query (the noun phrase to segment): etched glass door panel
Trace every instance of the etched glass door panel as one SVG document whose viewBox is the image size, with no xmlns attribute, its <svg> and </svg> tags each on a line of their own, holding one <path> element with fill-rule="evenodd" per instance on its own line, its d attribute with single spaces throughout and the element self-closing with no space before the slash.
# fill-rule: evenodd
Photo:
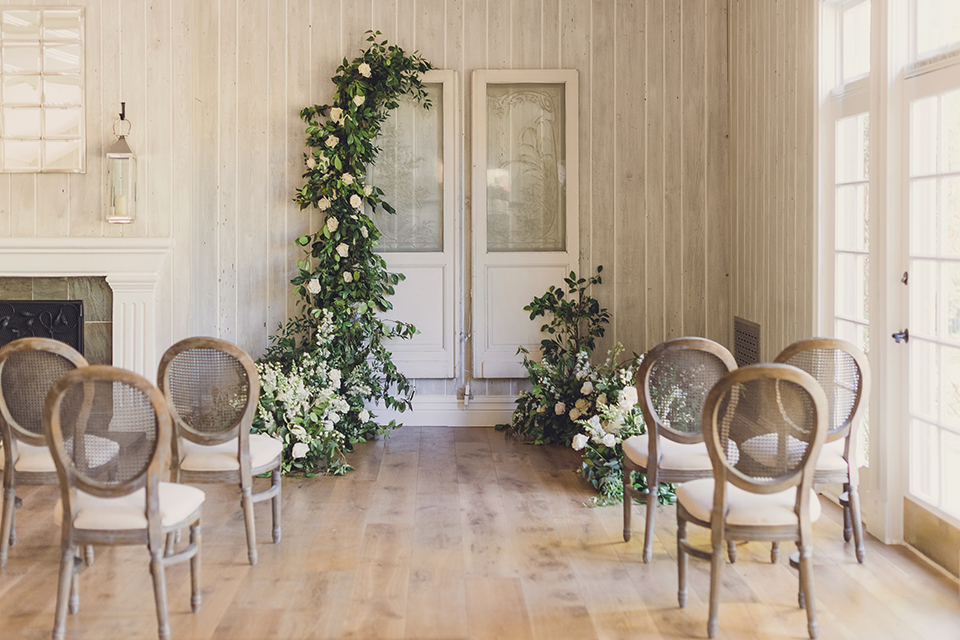
<svg viewBox="0 0 960 640">
<path fill-rule="evenodd" d="M 479 70 L 473 74 L 472 165 L 473 293 L 472 297 L 474 378 L 504 378 L 527 377 L 516 348 L 523 346 L 536 354 L 540 339 L 539 324 L 530 320 L 523 306 L 578 267 L 578 78 L 576 70 Z"/>
<path fill-rule="evenodd" d="M 392 112 L 382 128 L 377 143 L 381 150 L 376 166 L 370 166 L 368 173 L 368 183 L 383 189 L 383 199 L 396 209 L 396 215 L 379 210 L 371 216 L 382 235 L 377 246 L 380 252 L 443 252 L 443 181 L 443 120 L 444 98 L 441 83 L 427 83 L 427 91 L 431 104 L 430 110 L 425 109 L 410 96 L 403 96 L 399 101 L 400 106 Z"/>
<path fill-rule="evenodd" d="M 487 84 L 487 250 L 499 252 L 518 251 L 561 251 L 565 250 L 564 143 L 564 84 Z"/>
<path fill-rule="evenodd" d="M 377 250 L 383 255 L 389 271 L 405 274 L 406 278 L 395 287 L 395 294 L 388 299 L 394 307 L 385 314 L 386 318 L 415 324 L 419 332 L 411 340 L 394 340 L 389 343 L 396 364 L 409 378 L 452 378 L 455 374 L 457 336 L 459 323 L 455 315 L 458 274 L 454 241 L 456 200 L 455 162 L 456 122 L 455 71 L 434 69 L 423 76 L 432 106 L 427 110 L 410 98 L 400 101 L 400 107 L 393 111 L 383 126 L 376 142 L 381 149 L 376 165 L 368 168 L 367 184 L 382 189 L 385 201 L 396 209 L 393 214 L 379 210 L 370 216 L 381 233 Z"/>
</svg>

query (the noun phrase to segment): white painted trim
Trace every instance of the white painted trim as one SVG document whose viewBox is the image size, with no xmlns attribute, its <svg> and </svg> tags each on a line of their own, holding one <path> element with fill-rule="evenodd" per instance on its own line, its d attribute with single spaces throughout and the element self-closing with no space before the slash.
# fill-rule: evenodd
<svg viewBox="0 0 960 640">
<path fill-rule="evenodd" d="M 161 287 L 162 280 L 170 274 L 165 265 L 175 245 L 173 238 L 0 238 L 0 277 L 58 277 L 105 276 L 113 292 L 113 364 L 134 371 L 152 380 L 155 376 L 160 354 L 165 347 L 158 338 L 172 334 L 171 318 L 160 310 L 169 307 L 171 300 L 160 300 L 160 290 L 171 291 L 171 287 Z"/>
<path fill-rule="evenodd" d="M 415 396 L 413 402 L 414 407 L 412 411 L 401 412 L 370 407 L 379 423 L 384 423 L 394 420 L 406 426 L 488 427 L 510 422 L 513 412 L 516 407 L 517 396 L 484 396 L 472 398 L 466 405 L 463 399 L 449 396 Z"/>
</svg>

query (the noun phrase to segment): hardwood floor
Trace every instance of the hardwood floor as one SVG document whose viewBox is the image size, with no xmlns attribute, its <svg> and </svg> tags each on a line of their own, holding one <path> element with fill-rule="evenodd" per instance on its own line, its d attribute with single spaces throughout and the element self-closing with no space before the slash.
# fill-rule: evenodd
<svg viewBox="0 0 960 640">
<path fill-rule="evenodd" d="M 343 478 L 284 479 L 283 538 L 279 545 L 270 544 L 269 503 L 257 505 L 259 564 L 248 566 L 239 498 L 231 488 L 208 484 L 203 523 L 202 609 L 190 614 L 188 566 L 173 566 L 167 574 L 171 626 L 174 639 L 439 638 L 706 638 L 709 563 L 690 559 L 690 604 L 678 609 L 674 512 L 670 507 L 661 508 L 652 564 L 642 565 L 642 507 L 637 507 L 633 541 L 623 543 L 621 507 L 587 508 L 583 504 L 593 492 L 574 472 L 578 456 L 570 449 L 521 445 L 490 429 L 404 428 L 385 439 L 361 445 L 351 461 L 357 470 Z M 840 533 L 840 510 L 830 506 L 816 528 L 815 583 L 821 638 L 960 638 L 960 600 L 957 583 L 928 568 L 902 547 L 887 547 L 868 536 L 866 564 L 860 566 Z M 50 517 L 57 495 L 54 487 L 23 488 L 24 506 L 18 513 L 18 541 L 0 578 L 0 639 L 50 638 L 55 600 L 59 535 Z M 99 639 L 156 638 L 156 623 L 146 547 L 99 548 L 95 564 L 80 577 L 80 613 L 68 617 L 67 637 Z M 753 543 L 741 546 L 737 564 L 725 566 L 720 614 L 720 638 L 806 638 L 805 613 L 796 606 L 798 578 L 785 561 L 771 566 L 768 546 Z M 709 536 L 694 532 L 706 544 Z"/>
</svg>

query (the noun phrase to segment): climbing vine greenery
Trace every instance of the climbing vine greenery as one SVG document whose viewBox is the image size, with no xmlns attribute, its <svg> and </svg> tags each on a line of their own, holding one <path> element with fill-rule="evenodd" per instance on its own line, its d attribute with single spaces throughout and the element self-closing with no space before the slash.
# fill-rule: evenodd
<svg viewBox="0 0 960 640">
<path fill-rule="evenodd" d="M 366 211 L 378 207 L 395 214 L 378 187 L 366 183 L 366 168 L 375 162 L 379 149 L 375 143 L 381 127 L 401 95 L 411 95 L 427 109 L 431 106 L 420 76 L 433 66 L 417 53 L 410 54 L 380 38 L 380 32 L 367 32 L 369 47 L 350 63 L 345 58 L 332 79 L 335 89 L 330 104 L 305 107 L 299 115 L 307 123 L 304 182 L 294 196 L 301 209 L 316 208 L 324 215 L 321 227 L 314 233 L 297 238 L 295 244 L 304 250 L 292 282 L 300 313 L 280 327 L 260 362 L 261 396 L 254 428 L 284 442 L 284 471 L 304 474 L 325 473 L 341 474 L 351 470 L 343 455 L 355 444 L 400 426 L 393 421 L 383 426 L 366 406 L 373 402 L 402 411 L 411 406 L 412 386 L 396 367 L 384 342 L 390 338 L 409 339 L 417 332 L 412 324 L 386 320 L 382 315 L 392 309 L 389 297 L 404 276 L 388 272 L 384 259 L 373 250 L 380 234 Z"/>
</svg>

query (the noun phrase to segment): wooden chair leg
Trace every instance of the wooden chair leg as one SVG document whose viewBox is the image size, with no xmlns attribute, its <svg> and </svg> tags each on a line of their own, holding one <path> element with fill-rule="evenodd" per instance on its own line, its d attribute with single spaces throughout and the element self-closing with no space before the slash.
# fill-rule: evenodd
<svg viewBox="0 0 960 640">
<path fill-rule="evenodd" d="M 176 538 L 177 537 L 175 532 L 171 531 L 166 535 L 165 544 L 165 555 L 168 556 L 172 555 L 175 552 Z"/>
<path fill-rule="evenodd" d="M 84 562 L 86 566 L 90 566 L 94 563 L 95 557 L 95 553 L 94 549 L 92 545 L 86 545 L 84 551 Z"/>
<path fill-rule="evenodd" d="M 731 564 L 736 563 L 737 559 L 737 551 L 736 542 L 732 540 L 727 540 L 727 552 L 729 560 Z"/>
<path fill-rule="evenodd" d="M 15 488 L 6 488 L 4 492 L 2 518 L 2 524 L 0 524 L 0 568 L 6 565 L 8 554 L 8 548 L 15 543 L 14 530 L 14 522 Z"/>
<path fill-rule="evenodd" d="M 74 565 L 71 579 L 70 588 L 69 613 L 74 616 L 79 610 L 79 565 L 81 561 L 80 557 L 75 555 L 73 559 Z"/>
<path fill-rule="evenodd" d="M 812 565 L 812 554 L 810 546 L 803 541 L 800 545 L 800 569 L 799 569 L 801 593 L 806 601 L 806 607 L 808 622 L 808 631 L 810 638 L 815 639 L 818 637 L 818 623 L 816 618 L 815 603 L 813 588 Z"/>
<path fill-rule="evenodd" d="M 62 549 L 55 615 L 55 621 L 52 636 L 54 640 L 61 640 L 65 634 L 65 625 L 68 603 L 70 598 L 71 584 L 73 580 L 74 555 L 73 548 L 66 547 Z"/>
<path fill-rule="evenodd" d="M 863 526 L 862 522 L 858 489 L 856 485 L 852 485 L 848 491 L 848 498 L 850 518 L 852 522 L 853 535 L 855 543 L 857 561 L 862 564 L 865 559 L 865 552 Z"/>
<path fill-rule="evenodd" d="M 276 493 L 272 499 L 273 537 L 273 541 L 276 545 L 281 539 L 281 502 L 282 480 L 280 470 L 277 469 L 272 472 L 272 486 L 276 487 Z"/>
<path fill-rule="evenodd" d="M 774 541 L 771 546 L 771 563 L 778 563 L 780 556 L 780 545 L 779 541 Z"/>
<path fill-rule="evenodd" d="M 844 523 L 843 528 L 843 533 L 844 541 L 848 543 L 851 539 L 853 530 L 853 524 L 851 515 L 850 494 L 850 485 L 847 483 L 843 483 L 843 491 L 846 495 L 847 500 L 841 500 L 841 504 L 843 508 L 843 519 Z"/>
<path fill-rule="evenodd" d="M 633 501 L 631 493 L 627 488 L 632 487 L 632 471 L 624 467 L 622 472 L 623 480 L 623 540 L 628 543 L 632 536 L 632 515 Z"/>
<path fill-rule="evenodd" d="M 644 541 L 643 562 L 648 564 L 652 558 L 652 548 L 655 526 L 656 509 L 658 505 L 658 485 L 648 485 L 646 496 L 646 524 Z"/>
<path fill-rule="evenodd" d="M 711 575 L 709 609 L 708 627 L 707 629 L 709 638 L 715 638 L 718 632 L 719 626 L 718 619 L 719 597 L 719 592 L 722 580 L 722 573 L 725 562 L 723 554 L 724 550 L 722 544 L 713 546 L 711 562 Z"/>
<path fill-rule="evenodd" d="M 248 549 L 248 559 L 250 565 L 256 565 L 258 557 L 257 558 L 256 537 L 253 504 L 251 489 L 250 487 L 243 487 L 241 500 L 245 523 L 246 534 Z"/>
<path fill-rule="evenodd" d="M 196 551 L 194 556 L 190 559 L 191 581 L 191 607 L 194 614 L 200 610 L 201 600 L 200 578 L 201 534 L 201 529 L 199 521 L 190 526 L 190 544 L 196 546 Z"/>
<path fill-rule="evenodd" d="M 679 607 L 682 608 L 686 607 L 688 597 L 687 590 L 686 577 L 688 566 L 688 555 L 685 548 L 687 540 L 687 523 L 678 513 L 677 519 L 678 585 L 678 599 Z"/>
<path fill-rule="evenodd" d="M 151 558 L 150 567 L 154 585 L 156 607 L 158 622 L 158 633 L 160 640 L 168 640 L 170 637 L 170 630 L 168 622 L 168 613 L 164 566 L 162 550 L 151 550 Z"/>
</svg>

